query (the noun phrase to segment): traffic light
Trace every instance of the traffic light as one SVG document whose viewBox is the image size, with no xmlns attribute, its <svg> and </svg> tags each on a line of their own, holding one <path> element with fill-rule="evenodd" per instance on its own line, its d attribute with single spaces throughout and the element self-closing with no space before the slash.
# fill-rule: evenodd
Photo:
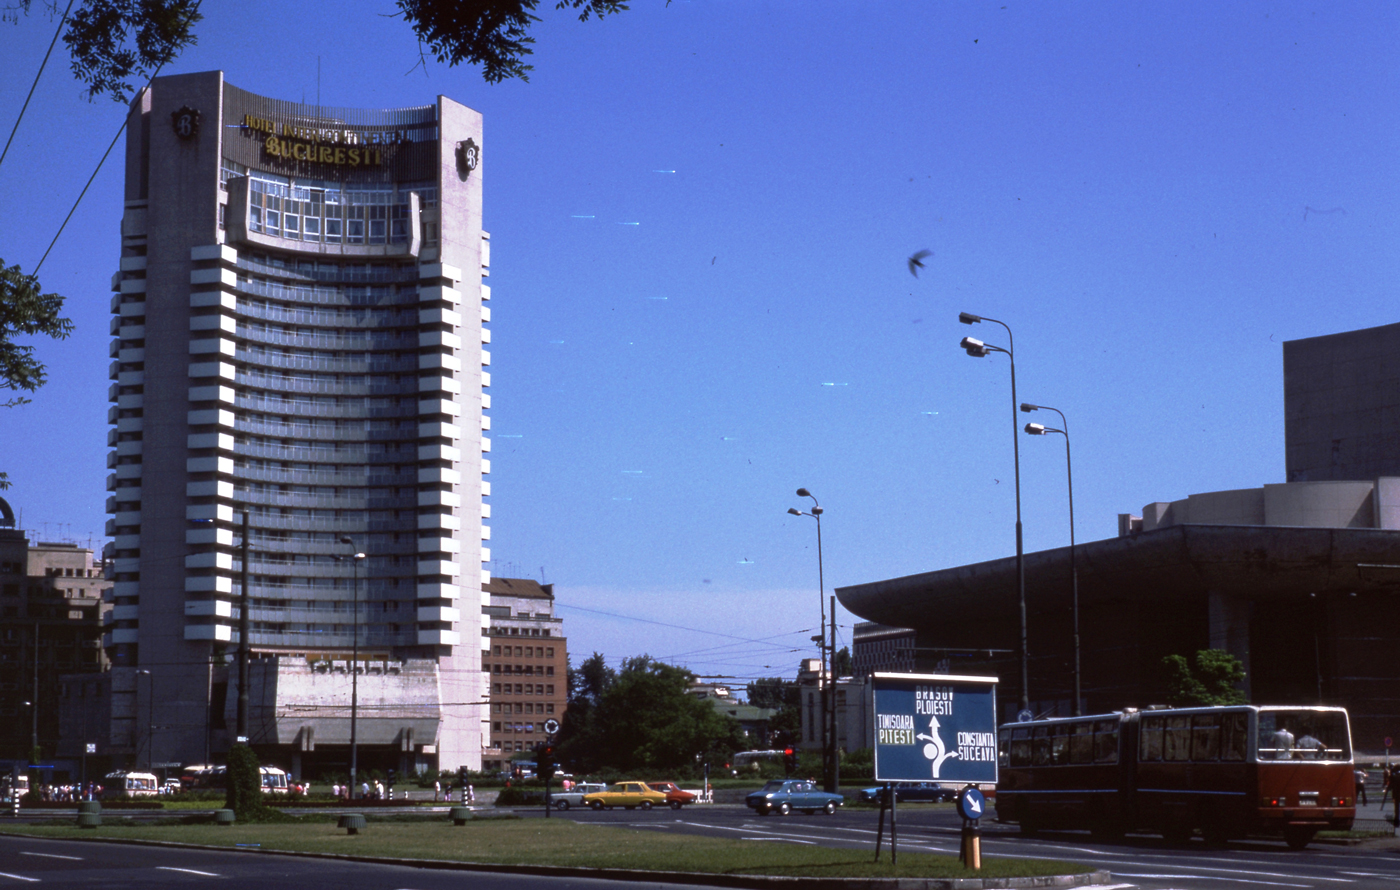
<svg viewBox="0 0 1400 890">
<path fill-rule="evenodd" d="M 787 775 L 791 776 L 798 766 L 798 756 L 796 750 L 791 747 L 784 748 L 784 764 Z"/>
<path fill-rule="evenodd" d="M 391 768 L 387 772 L 387 785 L 391 788 L 395 785 L 395 770 Z"/>
<path fill-rule="evenodd" d="M 553 744 L 546 743 L 539 746 L 537 750 L 537 774 L 546 781 L 550 781 L 556 772 L 555 751 Z"/>
</svg>

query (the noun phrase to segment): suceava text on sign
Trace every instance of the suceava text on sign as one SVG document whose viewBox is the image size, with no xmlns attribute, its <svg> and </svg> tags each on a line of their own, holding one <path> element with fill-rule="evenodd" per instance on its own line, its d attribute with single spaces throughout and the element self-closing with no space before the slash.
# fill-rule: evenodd
<svg viewBox="0 0 1400 890">
<path fill-rule="evenodd" d="M 997 757 L 997 739 L 995 733 L 964 732 L 958 732 L 956 739 L 959 759 L 965 761 L 995 762 Z"/>
<path fill-rule="evenodd" d="M 911 746 L 916 744 L 915 733 L 915 728 L 912 715 L 904 714 L 879 714 L 878 741 L 880 745 L 906 745 Z"/>
<path fill-rule="evenodd" d="M 915 706 L 917 714 L 929 716 L 950 716 L 953 712 L 953 688 L 948 686 L 916 686 L 915 691 Z"/>
</svg>

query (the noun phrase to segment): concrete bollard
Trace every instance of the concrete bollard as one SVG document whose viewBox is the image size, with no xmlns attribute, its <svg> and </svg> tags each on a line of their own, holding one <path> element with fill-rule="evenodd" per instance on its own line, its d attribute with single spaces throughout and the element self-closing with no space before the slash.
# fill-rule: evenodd
<svg viewBox="0 0 1400 890">
<path fill-rule="evenodd" d="M 455 806 L 450 809 L 449 815 L 452 821 L 455 826 L 462 826 L 473 818 L 472 811 L 467 807 L 457 807 Z"/>
<path fill-rule="evenodd" d="M 361 814 L 347 814 L 339 816 L 338 827 L 347 829 L 347 834 L 352 835 L 358 834 L 359 830 L 366 828 L 366 818 Z"/>
</svg>

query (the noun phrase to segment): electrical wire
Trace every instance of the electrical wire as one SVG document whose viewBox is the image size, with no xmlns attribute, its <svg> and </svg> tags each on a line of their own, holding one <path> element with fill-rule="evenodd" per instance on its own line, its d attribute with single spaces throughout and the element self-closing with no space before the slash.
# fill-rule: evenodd
<svg viewBox="0 0 1400 890">
<path fill-rule="evenodd" d="M 71 0 L 65 10 L 42 62 L 29 92 L 21 109 L 4 148 L 0 153 L 0 165 L 2 165 L 37 86 L 66 20 L 74 0 Z"/>
</svg>

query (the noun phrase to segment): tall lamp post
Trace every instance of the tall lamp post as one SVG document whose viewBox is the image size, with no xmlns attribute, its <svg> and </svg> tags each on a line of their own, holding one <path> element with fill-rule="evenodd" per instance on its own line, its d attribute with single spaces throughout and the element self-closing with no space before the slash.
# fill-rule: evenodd
<svg viewBox="0 0 1400 890">
<path fill-rule="evenodd" d="M 354 568 L 353 595 L 354 600 L 353 613 L 352 648 L 352 700 L 350 734 L 351 763 L 350 794 L 352 800 L 358 796 L 357 773 L 357 722 L 358 700 L 358 653 L 359 623 L 358 611 L 359 597 L 359 569 L 361 561 L 366 558 L 366 553 L 356 551 L 351 558 Z M 339 542 L 354 547 L 354 541 L 348 536 L 342 536 Z"/>
<path fill-rule="evenodd" d="M 1072 591 L 1073 643 L 1074 656 L 1073 669 L 1074 695 L 1073 716 L 1082 716 L 1081 654 L 1079 604 L 1077 577 L 1073 499 L 1071 450 L 1067 420 L 1061 410 L 1052 407 L 1021 402 L 1020 410 L 1027 413 L 1039 410 L 1050 410 L 1061 416 L 1062 430 L 1035 423 L 1027 423 L 1024 428 L 1027 434 L 1034 435 L 1061 434 L 1065 437 L 1069 506 L 1070 538 L 1070 560 Z"/>
<path fill-rule="evenodd" d="M 819 573 L 819 599 L 820 619 L 819 634 L 812 638 L 818 644 L 821 661 L 820 683 L 821 711 L 820 720 L 824 766 L 824 778 L 828 784 L 828 791 L 832 790 L 830 785 L 832 776 L 830 766 L 834 752 L 832 735 L 828 730 L 829 718 L 828 714 L 829 706 L 834 704 L 834 690 L 827 689 L 831 684 L 827 681 L 826 635 L 824 577 L 820 520 L 823 510 L 816 498 L 805 487 L 796 490 L 797 496 L 813 499 L 814 504 L 809 512 L 789 507 L 788 514 L 813 517 L 817 524 L 818 559 Z"/>
<path fill-rule="evenodd" d="M 249 514 L 246 510 L 242 513 L 240 553 L 241 566 L 240 577 L 240 603 L 238 665 L 239 688 L 236 713 L 236 743 L 249 744 L 249 698 L 250 628 L 250 555 L 249 546 L 250 531 Z"/>
<path fill-rule="evenodd" d="M 138 669 L 135 674 L 147 676 L 148 682 L 148 711 L 147 744 L 147 771 L 153 771 L 153 708 L 154 700 L 153 677 L 151 671 L 144 669 Z"/>
<path fill-rule="evenodd" d="M 985 321 L 1001 325 L 1008 333 L 1008 348 L 1003 348 L 988 344 L 971 337 L 964 337 L 959 345 L 972 357 L 986 357 L 991 351 L 1007 354 L 1010 361 L 1013 431 L 1013 446 L 1016 512 L 1015 533 L 1020 625 L 1020 650 L 1021 672 L 1020 711 L 1029 711 L 1029 682 L 1027 616 L 1019 470 L 1019 446 L 1016 386 L 1014 355 L 1014 338 L 1008 325 L 1001 321 L 961 311 L 958 321 L 970 325 Z"/>
</svg>

